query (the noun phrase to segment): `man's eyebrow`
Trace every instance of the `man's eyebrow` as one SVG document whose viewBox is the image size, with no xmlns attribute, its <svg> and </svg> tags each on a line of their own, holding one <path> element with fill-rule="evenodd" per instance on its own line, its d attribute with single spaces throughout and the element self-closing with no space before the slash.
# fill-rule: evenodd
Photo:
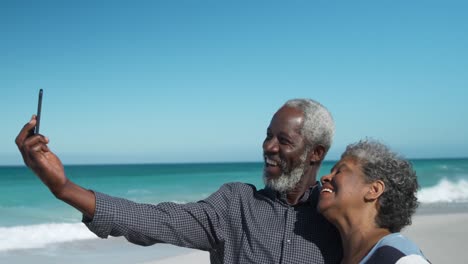
<svg viewBox="0 0 468 264">
<path fill-rule="evenodd" d="M 290 138 L 292 137 L 287 133 L 281 131 L 281 132 L 278 133 L 278 135 L 289 139 Z"/>
</svg>

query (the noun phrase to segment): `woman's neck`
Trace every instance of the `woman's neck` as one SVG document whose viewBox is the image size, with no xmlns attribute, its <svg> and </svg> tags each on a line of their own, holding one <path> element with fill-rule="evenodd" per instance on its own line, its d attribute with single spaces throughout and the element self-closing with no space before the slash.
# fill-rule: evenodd
<svg viewBox="0 0 468 264">
<path fill-rule="evenodd" d="M 391 233 L 386 229 L 377 227 L 374 223 L 369 223 L 364 221 L 362 222 L 349 222 L 344 225 L 337 226 L 340 232 L 343 248 L 343 258 L 341 263 L 344 264 L 359 263 L 369 252 L 376 243 L 383 237 Z"/>
</svg>

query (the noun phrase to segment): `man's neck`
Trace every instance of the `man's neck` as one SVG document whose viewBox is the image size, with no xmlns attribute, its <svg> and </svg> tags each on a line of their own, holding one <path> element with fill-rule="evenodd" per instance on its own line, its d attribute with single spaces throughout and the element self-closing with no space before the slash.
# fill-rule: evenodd
<svg viewBox="0 0 468 264">
<path fill-rule="evenodd" d="M 309 191 L 312 187 L 316 186 L 316 182 L 313 184 L 300 184 L 294 189 L 293 190 L 286 193 L 286 201 L 289 205 L 293 206 L 299 204 L 297 203 L 303 202 L 308 199 Z M 307 193 L 307 197 L 303 198 L 305 193 Z"/>
<path fill-rule="evenodd" d="M 306 191 L 312 187 L 316 186 L 318 182 L 317 183 L 316 176 L 322 162 L 316 162 L 310 165 L 306 165 L 301 179 L 296 185 L 294 189 L 286 193 L 286 199 L 288 204 L 293 206 L 298 204 Z"/>
</svg>

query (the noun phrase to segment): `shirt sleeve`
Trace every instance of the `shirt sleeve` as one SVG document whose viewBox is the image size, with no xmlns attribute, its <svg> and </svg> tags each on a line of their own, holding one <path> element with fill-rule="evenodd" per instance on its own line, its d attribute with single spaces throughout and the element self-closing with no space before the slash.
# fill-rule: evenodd
<svg viewBox="0 0 468 264">
<path fill-rule="evenodd" d="M 168 202 L 161 203 L 156 205 L 137 203 L 125 199 L 108 196 L 102 193 L 96 192 L 96 209 L 93 219 L 83 217 L 83 223 L 99 237 L 104 238 L 111 236 L 123 236 L 130 242 L 140 245 L 148 246 L 157 243 L 168 243 L 179 246 L 207 250 L 215 249 L 223 240 L 224 235 L 223 224 L 231 194 L 231 188 L 224 184 L 219 190 L 206 199 L 195 203 L 180 204 Z"/>
</svg>

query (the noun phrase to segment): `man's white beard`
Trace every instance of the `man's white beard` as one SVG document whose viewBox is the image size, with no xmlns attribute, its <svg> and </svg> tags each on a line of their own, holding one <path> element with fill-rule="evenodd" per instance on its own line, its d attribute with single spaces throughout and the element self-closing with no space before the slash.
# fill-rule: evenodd
<svg viewBox="0 0 468 264">
<path fill-rule="evenodd" d="M 293 190 L 300 181 L 304 173 L 305 166 L 306 166 L 305 162 L 308 150 L 305 150 L 303 154 L 301 155 L 300 160 L 300 165 L 299 165 L 288 173 L 285 173 L 285 167 L 281 165 L 283 172 L 280 177 L 272 179 L 268 177 L 264 174 L 263 179 L 266 186 L 273 190 L 283 193 Z"/>
</svg>

